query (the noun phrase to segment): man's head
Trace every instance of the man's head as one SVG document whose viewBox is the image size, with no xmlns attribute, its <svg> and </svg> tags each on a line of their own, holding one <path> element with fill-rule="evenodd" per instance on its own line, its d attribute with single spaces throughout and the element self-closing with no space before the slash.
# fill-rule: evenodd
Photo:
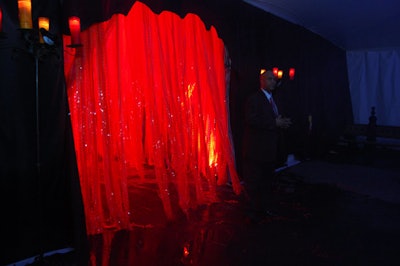
<svg viewBox="0 0 400 266">
<path fill-rule="evenodd" d="M 277 81 L 275 76 L 271 70 L 268 70 L 260 74 L 260 85 L 261 89 L 263 89 L 269 92 L 271 92 L 275 89 L 277 82 Z"/>
</svg>

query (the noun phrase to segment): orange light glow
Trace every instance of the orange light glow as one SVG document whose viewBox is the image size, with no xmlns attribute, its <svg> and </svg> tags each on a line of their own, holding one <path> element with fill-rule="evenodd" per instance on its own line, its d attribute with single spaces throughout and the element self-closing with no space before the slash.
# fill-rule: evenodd
<svg viewBox="0 0 400 266">
<path fill-rule="evenodd" d="M 283 75 L 283 71 L 282 70 L 278 70 L 277 75 L 278 79 L 282 79 Z"/>
<path fill-rule="evenodd" d="M 211 131 L 209 138 L 210 138 L 208 144 L 209 165 L 210 167 L 214 167 L 218 165 L 217 162 L 218 156 L 216 144 L 216 138 L 214 133 L 212 132 Z"/>
<path fill-rule="evenodd" d="M 261 69 L 260 71 L 260 75 L 264 74 L 266 71 L 266 69 Z"/>
<path fill-rule="evenodd" d="M 187 98 L 190 99 L 192 97 L 194 89 L 195 89 L 196 85 L 194 82 L 193 84 L 189 84 L 187 87 L 187 92 L 185 93 Z"/>
<path fill-rule="evenodd" d="M 38 20 L 38 25 L 39 29 L 43 29 L 42 28 L 46 30 L 47 31 L 49 31 L 49 18 L 45 17 L 39 17 Z M 39 36 L 40 40 L 39 38 L 40 43 L 44 43 L 43 37 L 41 33 L 39 31 Z"/>
<path fill-rule="evenodd" d="M 32 24 L 31 5 L 31 1 L 29 0 L 18 0 L 18 8 L 19 14 L 18 12 L 19 18 L 20 28 L 23 29 L 32 29 Z"/>
<path fill-rule="evenodd" d="M 75 16 L 69 18 L 69 27 L 71 35 L 71 44 L 76 45 L 76 44 L 80 44 L 80 32 L 81 28 L 80 23 L 80 18 Z"/>
</svg>

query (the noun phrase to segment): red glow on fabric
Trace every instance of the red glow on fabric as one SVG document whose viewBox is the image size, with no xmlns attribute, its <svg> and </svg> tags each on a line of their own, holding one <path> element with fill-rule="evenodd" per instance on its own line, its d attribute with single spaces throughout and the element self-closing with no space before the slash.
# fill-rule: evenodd
<svg viewBox="0 0 400 266">
<path fill-rule="evenodd" d="M 179 199 L 179 207 L 184 211 L 202 204 L 218 201 L 215 186 L 225 184 L 230 180 L 236 193 L 240 193 L 241 187 L 235 168 L 234 155 L 229 133 L 224 44 L 213 27 L 208 31 L 198 16 L 189 13 L 183 20 L 171 12 L 163 12 L 158 16 L 142 3 L 136 2 L 127 16 L 115 15 L 107 22 L 96 24 L 81 33 L 79 38 L 84 47 L 76 49 L 65 47 L 64 52 L 66 77 L 69 103 L 88 232 L 92 234 L 101 232 L 107 228 L 123 229 L 130 228 L 133 216 L 141 214 L 131 213 L 129 203 L 128 180 L 134 175 L 136 182 L 156 182 L 167 218 L 173 219 L 175 215 L 170 198 L 170 185 L 175 186 Z M 64 43 L 70 43 L 71 36 L 64 36 Z M 147 177 L 150 168 L 154 178 Z"/>
</svg>

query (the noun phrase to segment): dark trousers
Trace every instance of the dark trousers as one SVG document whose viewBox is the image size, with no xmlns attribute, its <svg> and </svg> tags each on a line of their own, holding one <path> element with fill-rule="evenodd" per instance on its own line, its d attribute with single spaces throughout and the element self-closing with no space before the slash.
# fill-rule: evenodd
<svg viewBox="0 0 400 266">
<path fill-rule="evenodd" d="M 244 186 L 246 190 L 247 196 L 247 205 L 251 211 L 259 212 L 263 212 L 272 208 L 273 201 L 273 197 L 274 185 L 275 181 L 274 162 L 263 162 L 259 161 L 245 160 L 243 166 L 243 170 Z"/>
</svg>

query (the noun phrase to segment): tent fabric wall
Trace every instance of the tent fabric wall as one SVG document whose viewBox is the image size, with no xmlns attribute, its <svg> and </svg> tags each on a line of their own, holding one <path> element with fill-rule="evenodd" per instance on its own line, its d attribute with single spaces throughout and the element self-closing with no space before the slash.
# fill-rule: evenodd
<svg viewBox="0 0 400 266">
<path fill-rule="evenodd" d="M 400 49 L 394 49 L 392 50 L 353 51 L 347 52 L 347 63 L 351 97 L 353 106 L 354 119 L 354 123 L 361 124 L 368 124 L 371 112 L 371 108 L 375 107 L 378 125 L 393 126 L 400 126 Z"/>
</svg>

